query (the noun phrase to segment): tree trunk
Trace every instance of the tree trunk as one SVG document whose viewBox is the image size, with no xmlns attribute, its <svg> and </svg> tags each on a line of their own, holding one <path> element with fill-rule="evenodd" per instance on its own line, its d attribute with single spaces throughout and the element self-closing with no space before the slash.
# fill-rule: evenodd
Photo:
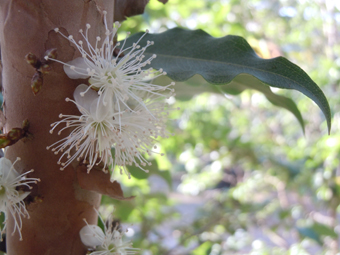
<svg viewBox="0 0 340 255">
<path fill-rule="evenodd" d="M 86 254 L 86 247 L 80 242 L 79 231 L 84 225 L 83 217 L 91 224 L 96 224 L 97 216 L 92 206 L 99 207 L 101 195 L 97 193 L 80 188 L 76 175 L 77 162 L 67 167 L 64 171 L 60 171 L 57 163 L 59 156 L 50 151 L 46 150 L 46 146 L 50 145 L 68 134 L 64 131 L 59 137 L 57 132 L 49 133 L 51 123 L 59 120 L 58 114 L 80 114 L 74 104 L 65 102 L 66 97 L 73 98 L 73 92 L 77 85 L 85 81 L 71 80 L 65 75 L 62 65 L 55 62 L 51 64 L 52 69 L 50 73 L 43 76 L 43 86 L 37 95 L 33 94 L 30 85 L 32 77 L 37 70 L 26 62 L 25 55 L 31 52 L 42 59 L 45 51 L 52 48 L 57 48 L 59 60 L 66 62 L 80 56 L 77 50 L 61 35 L 54 32 L 54 28 L 58 27 L 66 35 L 72 34 L 76 40 L 80 39 L 79 29 L 85 29 L 86 22 L 91 24 L 90 36 L 93 40 L 97 35 L 104 35 L 104 31 L 102 11 L 106 10 L 108 14 L 108 24 L 112 24 L 113 0 L 0 0 L 0 36 L 3 70 L 3 90 L 4 102 L 3 107 L 6 120 L 4 132 L 16 127 L 20 127 L 23 120 L 28 119 L 30 123 L 29 131 L 35 136 L 31 139 L 21 140 L 7 149 L 5 156 L 13 162 L 17 156 L 22 158 L 16 165 L 16 169 L 20 172 L 27 171 L 33 168 L 36 171 L 29 176 L 38 178 L 42 181 L 33 187 L 31 198 L 32 202 L 26 206 L 31 219 L 23 219 L 23 226 L 22 231 L 23 241 L 19 241 L 19 236 L 17 232 L 12 236 L 13 226 L 13 220 L 9 214 L 9 220 L 7 226 L 7 250 L 9 255 L 32 254 L 42 255 L 47 254 Z"/>
</svg>

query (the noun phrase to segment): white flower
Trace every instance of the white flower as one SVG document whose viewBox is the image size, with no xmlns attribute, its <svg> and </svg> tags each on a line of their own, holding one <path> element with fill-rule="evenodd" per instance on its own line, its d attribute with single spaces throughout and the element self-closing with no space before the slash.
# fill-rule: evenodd
<svg viewBox="0 0 340 255">
<path fill-rule="evenodd" d="M 169 88 L 176 83 L 173 82 L 166 86 L 161 86 L 149 83 L 152 79 L 167 74 L 161 69 L 156 71 L 151 68 L 147 69 L 145 67 L 150 64 L 153 59 L 157 57 L 155 54 L 145 60 L 144 51 L 154 43 L 149 41 L 142 49 L 138 44 L 145 34 L 135 43 L 130 47 L 124 48 L 126 38 L 121 49 L 117 48 L 121 43 L 114 44 L 114 39 L 120 24 L 116 21 L 114 27 L 110 32 L 106 20 L 106 11 L 103 11 L 106 31 L 104 39 L 97 35 L 95 45 L 90 45 L 88 33 L 89 35 L 90 24 L 86 24 L 85 34 L 82 29 L 79 31 L 85 42 L 81 40 L 77 43 L 72 35 L 66 36 L 60 32 L 58 28 L 54 29 L 77 47 L 82 56 L 67 63 L 62 62 L 58 60 L 50 59 L 64 64 L 64 70 L 68 77 L 72 79 L 89 78 L 90 85 L 87 91 L 82 92 L 82 96 L 91 88 L 97 91 L 101 95 L 108 92 L 113 96 L 114 100 L 122 103 L 127 107 L 126 101 L 131 98 L 143 105 L 143 100 L 136 95 L 136 92 L 142 91 L 163 97 L 168 97 L 174 94 L 174 89 Z M 163 94 L 166 89 L 168 91 L 167 95 Z M 114 58 L 114 52 L 118 54 Z"/>
<path fill-rule="evenodd" d="M 147 154 L 150 156 L 156 152 L 152 150 L 157 148 L 154 144 L 156 139 L 159 137 L 168 138 L 170 134 L 166 129 L 166 123 L 168 119 L 169 111 L 173 110 L 172 108 L 168 109 L 167 104 L 164 100 L 161 100 L 153 95 L 146 95 L 145 105 L 148 110 L 145 109 L 143 105 L 138 104 L 133 106 L 133 102 L 127 101 L 128 107 L 126 106 L 119 120 L 115 119 L 112 123 L 116 125 L 118 139 L 114 146 L 115 150 L 115 165 L 122 171 L 129 175 L 126 166 L 135 164 L 134 165 L 147 172 L 149 172 L 142 167 L 152 164 L 144 158 L 143 154 Z M 162 157 L 165 154 L 161 153 Z"/>
<path fill-rule="evenodd" d="M 79 85 L 74 93 L 75 101 L 68 99 L 65 100 L 75 102 L 82 116 L 66 115 L 60 114 L 61 120 L 52 124 L 51 134 L 61 122 L 67 125 L 58 132 L 59 135 L 64 129 L 74 128 L 68 136 L 47 147 L 57 154 L 61 153 L 58 163 L 61 164 L 61 171 L 73 161 L 83 159 L 87 166 L 89 171 L 96 165 L 102 163 L 104 172 L 110 166 L 116 166 L 129 175 L 126 166 L 133 164 L 145 171 L 143 167 L 150 163 L 142 156 L 146 153 L 150 155 L 153 151 L 150 149 L 158 136 L 165 137 L 169 134 L 165 130 L 165 123 L 168 115 L 164 101 L 175 93 L 173 88 L 174 82 L 166 86 L 155 85 L 150 83 L 151 79 L 167 74 L 161 70 L 156 71 L 151 68 L 145 69 L 157 55 L 153 55 L 144 61 L 146 49 L 154 43 L 149 41 L 142 49 L 139 43 L 145 34 L 133 45 L 124 49 L 126 38 L 120 50 L 118 49 L 119 43 L 114 44 L 115 36 L 120 25 L 117 21 L 111 31 L 107 28 L 106 11 L 103 11 L 106 31 L 104 38 L 96 37 L 95 45 L 91 45 L 89 41 L 89 30 L 91 26 L 87 23 L 85 32 L 79 31 L 84 40 L 76 42 L 71 34 L 68 38 L 56 28 L 55 30 L 76 46 L 82 56 L 67 63 L 52 59 L 63 64 L 65 73 L 72 79 L 89 79 L 89 87 L 83 84 Z M 111 152 L 111 147 L 115 147 L 114 164 Z"/>
<path fill-rule="evenodd" d="M 119 113 L 114 113 L 113 110 L 112 101 L 109 100 L 105 105 L 95 91 L 90 90 L 83 96 L 80 95 L 89 88 L 84 84 L 80 84 L 74 92 L 74 101 L 66 97 L 66 101 L 71 101 L 77 106 L 82 115 L 81 116 L 73 115 L 66 115 L 60 114 L 59 117 L 63 119 L 50 125 L 52 127 L 49 133 L 53 133 L 54 129 L 60 124 L 65 123 L 65 127 L 58 131 L 58 135 L 60 135 L 62 131 L 68 128 L 74 128 L 68 136 L 47 147 L 47 149 L 52 148 L 55 154 L 62 153 L 57 164 L 61 164 L 61 170 L 68 166 L 76 158 L 79 162 L 82 158 L 86 164 L 86 159 L 89 161 L 88 166 L 88 172 L 92 169 L 94 165 L 98 165 L 103 162 L 103 170 L 112 164 L 111 148 L 117 139 L 114 131 L 115 127 L 114 120 Z M 67 158 L 65 162 L 62 162 L 63 158 Z"/>
<path fill-rule="evenodd" d="M 14 168 L 15 163 L 21 158 L 17 158 L 15 162 L 12 165 L 11 161 L 6 158 L 2 157 L 0 160 L 0 211 L 5 213 L 5 218 L 4 227 L 2 231 L 3 233 L 6 228 L 7 222 L 7 213 L 11 214 L 14 220 L 14 229 L 12 235 L 18 230 L 20 236 L 20 240 L 22 240 L 21 230 L 22 226 L 22 222 L 21 217 L 25 217 L 29 218 L 29 215 L 26 209 L 25 204 L 23 200 L 30 194 L 30 192 L 26 192 L 20 189 L 18 191 L 17 188 L 21 186 L 25 186 L 30 189 L 32 188 L 28 185 L 32 183 L 37 183 L 41 179 L 33 178 L 27 178 L 26 175 L 34 171 L 32 170 L 28 171 L 20 175 Z"/>
<path fill-rule="evenodd" d="M 127 165 L 134 165 L 147 172 L 143 167 L 151 164 L 143 156 L 144 153 L 151 155 L 154 144 L 155 139 L 159 137 L 168 137 L 169 133 L 166 130 L 166 123 L 169 112 L 166 109 L 166 104 L 164 100 L 158 100 L 157 96 L 153 95 L 138 95 L 146 98 L 145 105 L 148 110 L 133 100 L 128 100 L 125 104 L 120 106 L 114 105 L 112 100 L 107 100 L 105 105 L 95 91 L 90 90 L 83 96 L 80 95 L 88 89 L 88 85 L 82 84 L 76 88 L 74 94 L 75 101 L 66 99 L 76 104 L 82 116 L 60 114 L 59 117 L 63 119 L 58 122 L 53 123 L 50 132 L 51 134 L 58 125 L 63 123 L 67 126 L 58 131 L 59 136 L 64 129 L 73 128 L 70 134 L 66 137 L 47 147 L 47 149 L 52 148 L 55 154 L 62 153 L 57 164 L 61 164 L 61 171 L 76 159 L 80 162 L 81 158 L 87 164 L 88 172 L 96 165 L 103 163 L 103 171 L 113 164 L 113 169 L 116 166 L 130 177 L 130 175 L 126 168 Z M 115 149 L 115 156 L 114 165 L 111 150 L 113 146 Z M 111 181 L 115 180 L 112 173 Z M 122 111 L 114 110 L 118 108 Z M 64 158 L 66 162 L 62 162 Z"/>
<path fill-rule="evenodd" d="M 89 254 L 93 255 L 122 255 L 137 254 L 139 249 L 135 248 L 132 248 L 132 242 L 123 242 L 122 238 L 122 234 L 119 230 L 118 226 L 114 224 L 112 217 L 110 217 L 104 225 L 104 231 L 96 225 L 89 225 L 85 219 L 84 220 L 86 224 L 80 231 L 80 237 L 83 244 L 89 247 L 95 248 L 95 250 Z"/>
</svg>

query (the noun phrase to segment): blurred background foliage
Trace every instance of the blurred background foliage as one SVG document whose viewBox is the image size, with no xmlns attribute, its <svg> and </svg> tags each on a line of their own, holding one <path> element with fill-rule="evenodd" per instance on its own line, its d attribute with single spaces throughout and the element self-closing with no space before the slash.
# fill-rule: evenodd
<svg viewBox="0 0 340 255">
<path fill-rule="evenodd" d="M 142 248 L 142 255 L 216 255 L 239 254 L 263 255 L 276 254 L 339 254 L 339 227 L 340 178 L 339 158 L 340 146 L 339 123 L 340 35 L 340 2 L 328 0 L 189 0 L 185 1 L 171 0 L 164 5 L 155 0 L 151 0 L 143 15 L 131 18 L 123 23 L 119 38 L 123 39 L 127 31 L 134 33 L 147 29 L 156 34 L 177 26 L 193 29 L 202 29 L 216 37 L 232 34 L 244 37 L 262 58 L 270 58 L 282 55 L 303 68 L 322 89 L 329 101 L 333 115 L 332 135 L 327 135 L 326 123 L 319 108 L 306 97 L 295 91 L 273 89 L 276 93 L 290 97 L 296 102 L 306 123 L 306 131 L 304 135 L 298 122 L 290 112 L 274 106 L 259 92 L 248 90 L 237 96 L 214 93 L 201 93 L 193 98 L 179 96 L 169 102 L 182 110 L 172 112 L 173 121 L 169 121 L 169 130 L 176 135 L 160 141 L 157 149 L 166 155 L 150 158 L 153 164 L 148 175 L 138 169 L 131 168 L 132 178 L 128 179 L 124 176 L 116 176 L 123 185 L 126 196 L 137 196 L 133 201 L 117 201 L 103 196 L 102 214 L 114 212 L 128 230 L 126 239 L 131 239 L 136 247 Z"/>
</svg>

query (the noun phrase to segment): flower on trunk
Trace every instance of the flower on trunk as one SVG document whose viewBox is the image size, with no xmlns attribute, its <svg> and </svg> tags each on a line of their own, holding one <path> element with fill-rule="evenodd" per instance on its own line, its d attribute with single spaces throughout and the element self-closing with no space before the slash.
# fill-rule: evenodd
<svg viewBox="0 0 340 255">
<path fill-rule="evenodd" d="M 59 124 L 66 124 L 63 128 L 58 131 L 59 136 L 64 129 L 73 128 L 69 135 L 46 148 L 57 154 L 61 153 L 58 163 L 63 171 L 74 159 L 81 160 L 87 164 L 88 172 L 96 165 L 102 164 L 104 171 L 112 165 L 114 170 L 115 165 L 123 172 L 130 176 L 125 166 L 134 165 L 147 172 L 143 167 L 151 164 L 142 155 L 155 153 L 152 148 L 157 149 L 154 145 L 155 139 L 159 137 L 168 137 L 169 133 L 166 130 L 166 122 L 169 113 L 166 108 L 166 102 L 158 98 L 154 95 L 138 95 L 146 99 L 145 104 L 148 110 L 133 100 L 129 100 L 125 103 L 129 106 L 121 105 L 122 106 L 113 105 L 113 100 L 107 100 L 105 105 L 95 91 L 90 90 L 82 97 L 82 93 L 88 89 L 88 85 L 82 84 L 76 88 L 74 95 L 75 100 L 67 99 L 67 101 L 73 102 L 78 108 L 82 115 L 67 115 L 59 114 L 61 120 L 52 124 L 50 132 L 51 134 Z M 114 163 L 111 151 L 112 146 L 115 148 Z M 112 174 L 111 181 L 114 180 Z"/>
<path fill-rule="evenodd" d="M 154 43 L 148 40 L 146 44 L 142 49 L 139 43 L 146 33 L 135 43 L 132 46 L 124 48 L 126 42 L 126 38 L 121 46 L 119 42 L 115 44 L 115 39 L 117 30 L 121 25 L 116 21 L 112 30 L 109 30 L 106 19 L 106 11 L 103 11 L 105 28 L 106 30 L 104 39 L 97 35 L 95 45 L 91 45 L 89 41 L 89 34 L 90 24 L 86 24 L 86 29 L 85 34 L 82 29 L 79 31 L 83 39 L 76 42 L 72 35 L 66 36 L 56 27 L 55 31 L 71 42 L 79 51 L 82 56 L 66 63 L 54 59 L 50 59 L 64 64 L 64 70 L 70 79 L 89 79 L 90 86 L 87 91 L 82 92 L 82 96 L 91 89 L 97 90 L 100 96 L 104 94 L 108 93 L 112 96 L 114 100 L 120 102 L 127 107 L 126 101 L 131 98 L 145 106 L 142 99 L 135 94 L 139 91 L 147 92 L 162 97 L 168 97 L 174 94 L 174 89 L 170 88 L 176 83 L 173 82 L 166 86 L 157 85 L 150 83 L 153 79 L 166 74 L 162 69 L 157 71 L 150 68 L 146 68 L 157 55 L 154 54 L 145 59 L 145 50 Z M 169 92 L 164 95 L 164 91 Z"/>
<path fill-rule="evenodd" d="M 62 123 L 67 125 L 57 132 L 59 136 L 62 131 L 69 128 L 73 128 L 70 134 L 66 137 L 47 147 L 47 149 L 51 149 L 56 154 L 62 153 L 58 162 L 61 166 L 60 170 L 64 170 L 73 160 L 84 160 L 84 164 L 88 159 L 88 172 L 96 165 L 103 163 L 103 171 L 112 164 L 111 148 L 116 139 L 116 134 L 114 131 L 115 126 L 114 121 L 119 112 L 113 112 L 112 101 L 108 100 L 108 104 L 104 104 L 96 92 L 90 89 L 85 95 L 81 96 L 82 93 L 88 89 L 88 86 L 84 84 L 80 84 L 74 92 L 74 101 L 66 97 L 66 101 L 72 101 L 77 107 L 82 115 L 66 115 L 60 114 L 59 117 L 63 119 L 50 125 L 52 128 L 50 131 L 51 135 L 55 128 Z"/>
<path fill-rule="evenodd" d="M 5 213 L 4 227 L 1 232 L 5 231 L 7 225 L 8 213 L 12 215 L 14 222 L 14 228 L 12 234 L 13 235 L 17 229 L 21 240 L 22 240 L 21 230 L 22 226 L 22 221 L 21 217 L 25 217 L 30 218 L 25 206 L 24 199 L 31 193 L 23 190 L 19 187 L 26 187 L 30 189 L 32 187 L 28 184 L 36 183 L 41 179 L 34 178 L 30 178 L 26 177 L 29 173 L 33 172 L 33 169 L 24 173 L 20 174 L 15 170 L 14 166 L 20 158 L 18 157 L 13 164 L 8 158 L 2 157 L 0 160 L 0 212 Z"/>
<path fill-rule="evenodd" d="M 167 103 L 156 96 L 151 94 L 143 96 L 139 94 L 142 98 L 146 98 L 145 105 L 148 110 L 146 110 L 144 106 L 137 104 L 132 100 L 128 100 L 127 103 L 128 107 L 122 106 L 119 108 L 124 110 L 120 116 L 120 119 L 116 119 L 112 122 L 116 125 L 117 135 L 117 140 L 114 145 L 115 153 L 115 160 L 114 164 L 120 169 L 121 173 L 124 172 L 129 175 L 129 174 L 125 166 L 134 165 L 147 172 L 149 172 L 143 168 L 152 164 L 146 160 L 143 155 L 147 153 L 150 157 L 155 152 L 158 147 L 154 145 L 157 138 L 161 137 L 168 138 L 170 134 L 166 129 L 166 123 L 168 119 L 169 111 L 173 110 L 172 108 L 168 109 Z M 161 153 L 162 157 L 165 154 Z"/>
<path fill-rule="evenodd" d="M 124 255 L 137 254 L 140 249 L 132 248 L 132 242 L 123 242 L 122 237 L 123 235 L 119 227 L 113 220 L 111 215 L 104 226 L 104 232 L 100 227 L 96 225 L 91 225 L 87 223 L 86 219 L 84 219 L 86 225 L 80 231 L 80 238 L 84 245 L 92 248 L 96 249 L 89 254 L 93 255 Z M 103 221 L 101 217 L 99 218 Z"/>
<path fill-rule="evenodd" d="M 157 71 L 147 67 L 156 56 L 148 54 L 145 50 L 154 43 L 148 40 L 143 48 L 139 44 L 145 34 L 135 43 L 127 47 L 127 38 L 123 41 L 122 45 L 115 43 L 116 33 L 120 25 L 117 21 L 111 30 L 108 27 L 105 10 L 103 15 L 106 32 L 104 38 L 97 36 L 95 44 L 90 45 L 89 32 L 91 26 L 86 23 L 86 31 L 79 31 L 83 39 L 77 42 L 72 35 L 66 37 L 57 27 L 55 31 L 68 40 L 79 50 L 81 57 L 66 63 L 53 59 L 52 60 L 64 64 L 64 70 L 70 79 L 88 79 L 89 86 L 82 84 L 78 86 L 74 93 L 74 100 L 65 99 L 76 104 L 82 116 L 60 114 L 61 120 L 52 124 L 51 134 L 59 124 L 67 124 L 57 133 L 60 134 L 64 129 L 73 128 L 68 136 L 47 147 L 47 149 L 52 148 L 55 154 L 61 154 L 58 162 L 62 170 L 76 159 L 87 164 L 88 172 L 95 166 L 101 164 L 104 171 L 108 168 L 117 166 L 122 171 L 130 175 L 125 167 L 132 164 L 147 172 L 143 167 L 150 164 L 143 155 L 152 153 L 155 139 L 159 137 L 168 137 L 168 132 L 164 129 L 168 114 L 165 99 L 174 95 L 173 82 L 165 86 L 157 85 L 150 83 L 153 79 L 166 74 L 162 69 Z M 111 152 L 113 146 L 114 150 L 114 157 Z"/>
</svg>

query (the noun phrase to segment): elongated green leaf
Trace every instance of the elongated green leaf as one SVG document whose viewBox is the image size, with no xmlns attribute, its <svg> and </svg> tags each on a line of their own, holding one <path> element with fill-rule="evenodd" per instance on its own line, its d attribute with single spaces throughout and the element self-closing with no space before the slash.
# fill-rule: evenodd
<svg viewBox="0 0 340 255">
<path fill-rule="evenodd" d="M 145 44 L 147 40 L 156 42 L 152 47 L 148 47 L 145 53 L 146 57 L 157 54 L 157 58 L 152 61 L 151 66 L 157 69 L 162 68 L 167 71 L 169 77 L 176 81 L 184 81 L 196 74 L 202 75 L 209 83 L 216 84 L 226 84 L 231 82 L 237 75 L 245 73 L 253 76 L 269 86 L 286 89 L 294 89 L 300 91 L 311 99 L 320 107 L 326 118 L 329 131 L 331 126 L 331 115 L 328 101 L 321 90 L 301 68 L 282 57 L 270 59 L 264 59 L 260 58 L 242 37 L 229 35 L 221 38 L 215 38 L 201 30 L 190 31 L 179 28 L 175 28 L 160 34 L 147 34 L 141 41 L 141 45 Z M 127 45 L 130 45 L 141 37 L 142 33 L 138 33 L 130 37 L 127 41 Z"/>
<path fill-rule="evenodd" d="M 267 99 L 273 104 L 279 107 L 285 108 L 293 114 L 297 119 L 301 126 L 304 132 L 304 122 L 300 112 L 297 107 L 294 101 L 289 98 L 273 93 L 270 88 L 254 77 L 250 75 L 244 74 L 240 74 L 228 84 L 224 85 L 218 85 L 218 86 L 207 83 L 200 75 L 196 75 L 184 82 L 178 82 L 176 86 L 176 98 L 180 100 L 189 100 L 194 96 L 201 93 L 205 92 L 218 93 L 224 93 L 234 95 L 238 95 L 245 90 L 250 89 L 256 90 L 264 94 Z M 160 76 L 155 82 L 156 84 L 165 85 L 170 83 L 172 81 L 168 77 Z"/>
<path fill-rule="evenodd" d="M 207 241 L 203 243 L 198 247 L 194 250 L 193 250 L 191 254 L 194 255 L 201 255 L 212 254 L 210 253 L 213 243 L 209 241 Z"/>
<path fill-rule="evenodd" d="M 338 234 L 334 231 L 334 229 L 326 225 L 318 223 L 314 223 L 312 226 L 312 229 L 317 233 L 320 235 L 327 236 L 329 236 L 335 239 L 336 238 L 338 238 Z"/>
<path fill-rule="evenodd" d="M 322 245 L 322 241 L 319 234 L 312 228 L 310 227 L 297 227 L 297 229 L 299 233 L 302 237 L 307 237 L 314 240 L 315 241 L 320 245 Z"/>
<path fill-rule="evenodd" d="M 139 168 L 135 166 L 129 166 L 127 167 L 130 173 L 134 178 L 139 179 L 147 179 L 151 174 L 155 174 L 158 175 L 164 179 L 168 184 L 170 188 L 172 184 L 171 174 L 168 170 L 164 171 L 160 170 L 158 167 L 157 161 L 155 160 L 153 160 L 151 161 L 152 165 L 145 168 L 149 171 L 147 172 L 145 172 Z"/>
<path fill-rule="evenodd" d="M 295 103 L 292 99 L 273 93 L 268 86 L 264 86 L 259 80 L 254 77 L 250 75 L 244 74 L 239 74 L 230 84 L 226 85 L 219 86 L 222 92 L 236 95 L 242 92 L 246 89 L 253 89 L 263 93 L 268 100 L 273 104 L 279 107 L 284 108 L 292 112 L 299 122 L 304 132 L 304 122 L 300 112 L 297 107 Z"/>
</svg>

